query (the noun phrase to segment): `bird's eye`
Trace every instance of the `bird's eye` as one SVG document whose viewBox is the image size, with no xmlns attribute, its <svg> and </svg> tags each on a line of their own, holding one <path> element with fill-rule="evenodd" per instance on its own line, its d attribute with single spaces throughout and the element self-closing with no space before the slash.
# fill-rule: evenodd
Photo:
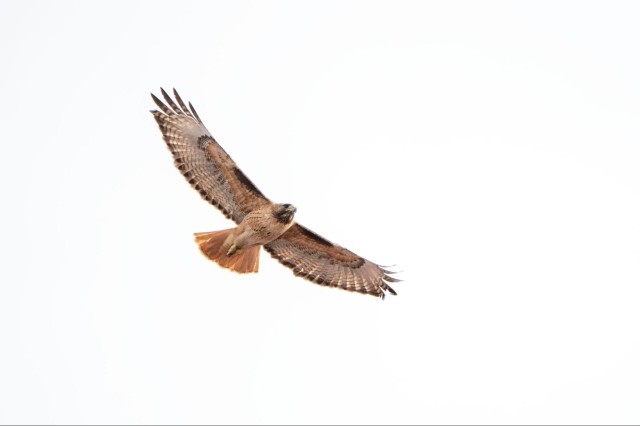
<svg viewBox="0 0 640 426">
<path fill-rule="evenodd" d="M 283 204 L 283 207 L 288 209 L 289 208 L 291 207 L 291 204 Z"/>
</svg>

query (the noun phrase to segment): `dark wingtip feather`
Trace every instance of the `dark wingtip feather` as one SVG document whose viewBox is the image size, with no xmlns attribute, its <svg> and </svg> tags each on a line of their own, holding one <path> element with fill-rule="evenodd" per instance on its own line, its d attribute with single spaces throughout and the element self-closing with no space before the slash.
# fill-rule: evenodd
<svg viewBox="0 0 640 426">
<path fill-rule="evenodd" d="M 179 114 L 181 111 L 180 109 L 173 100 L 167 93 L 163 88 L 161 88 L 161 92 L 165 100 L 173 110 L 175 114 Z"/>
<path fill-rule="evenodd" d="M 202 123 L 202 121 L 197 113 L 195 109 L 191 103 L 191 102 L 188 103 L 189 107 L 195 118 L 201 123 Z"/>
<path fill-rule="evenodd" d="M 403 280 L 392 277 L 391 277 L 385 274 L 383 278 L 385 281 L 390 282 L 400 282 Z"/>
<path fill-rule="evenodd" d="M 173 88 L 173 90 L 174 96 L 179 105 L 181 110 L 185 115 L 190 116 L 191 116 L 191 114 L 175 88 Z"/>
<path fill-rule="evenodd" d="M 151 96 L 153 100 L 156 104 L 164 113 L 169 114 L 171 113 L 171 110 L 158 98 L 152 93 L 151 92 Z"/>
<path fill-rule="evenodd" d="M 383 280 L 380 284 L 380 288 L 384 291 L 387 291 L 394 296 L 397 295 L 396 291 L 385 282 Z"/>
</svg>

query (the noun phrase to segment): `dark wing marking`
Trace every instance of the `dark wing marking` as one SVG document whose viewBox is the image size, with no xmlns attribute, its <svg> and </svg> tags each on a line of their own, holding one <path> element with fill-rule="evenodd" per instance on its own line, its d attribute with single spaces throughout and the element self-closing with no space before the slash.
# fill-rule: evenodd
<svg viewBox="0 0 640 426">
<path fill-rule="evenodd" d="M 280 237 L 264 246 L 265 250 L 284 265 L 293 270 L 294 274 L 315 283 L 376 296 L 384 299 L 386 290 L 393 295 L 397 294 L 387 283 L 400 281 L 389 276 L 390 272 L 342 247 L 332 243 L 299 224 L 295 224 Z"/>
<path fill-rule="evenodd" d="M 262 198 L 266 200 L 266 197 L 262 193 L 249 179 L 239 168 L 235 167 L 233 171 L 238 180 L 243 184 L 246 188 L 257 196 Z"/>
<path fill-rule="evenodd" d="M 198 191 L 202 198 L 219 208 L 226 217 L 240 223 L 247 213 L 270 203 L 267 199 L 237 166 L 233 160 L 215 140 L 206 128 L 190 102 L 188 108 L 175 89 L 173 93 L 177 103 L 161 88 L 162 94 L 168 106 L 152 94 L 153 99 L 160 109 L 151 111 L 163 135 L 163 138 L 172 154 L 176 166 L 194 189 Z"/>
</svg>

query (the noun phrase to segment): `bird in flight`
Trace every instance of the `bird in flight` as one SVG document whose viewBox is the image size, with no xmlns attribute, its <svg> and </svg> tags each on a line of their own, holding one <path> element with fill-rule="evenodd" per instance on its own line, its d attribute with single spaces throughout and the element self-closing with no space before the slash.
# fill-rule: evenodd
<svg viewBox="0 0 640 426">
<path fill-rule="evenodd" d="M 273 203 L 253 184 L 207 130 L 191 103 L 187 107 L 174 88 L 175 101 L 161 88 L 165 103 L 152 94 L 152 98 L 160 110 L 151 110 L 179 171 L 202 198 L 216 207 L 229 219 L 233 220 L 237 226 L 229 229 L 195 234 L 195 240 L 204 255 L 221 266 L 239 273 L 249 273 L 258 271 L 261 246 L 283 265 L 293 270 L 294 274 L 314 283 L 384 298 L 386 292 L 397 294 L 387 283 L 400 281 L 389 276 L 391 272 L 320 236 L 294 221 L 296 209 L 293 205 Z"/>
</svg>

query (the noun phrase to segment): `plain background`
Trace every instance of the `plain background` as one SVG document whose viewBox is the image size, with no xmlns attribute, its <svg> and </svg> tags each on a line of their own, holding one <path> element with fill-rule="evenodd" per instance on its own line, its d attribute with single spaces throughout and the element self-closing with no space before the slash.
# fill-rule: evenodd
<svg viewBox="0 0 640 426">
<path fill-rule="evenodd" d="M 640 5 L 636 2 L 201 2 L 1 2 L 0 9 L 2 189 L 0 319 L 0 423 L 639 423 L 640 419 L 640 82 Z M 201 257 L 191 233 L 227 228 L 232 224 L 199 197 L 176 171 L 149 111 L 160 86 L 176 89 L 195 106 L 211 132 L 261 190 L 274 201 L 295 203 L 301 224 L 377 263 L 395 265 L 404 281 L 394 286 L 400 295 L 384 300 L 317 286 L 298 278 L 263 252 L 259 275 L 236 276 Z"/>
</svg>

